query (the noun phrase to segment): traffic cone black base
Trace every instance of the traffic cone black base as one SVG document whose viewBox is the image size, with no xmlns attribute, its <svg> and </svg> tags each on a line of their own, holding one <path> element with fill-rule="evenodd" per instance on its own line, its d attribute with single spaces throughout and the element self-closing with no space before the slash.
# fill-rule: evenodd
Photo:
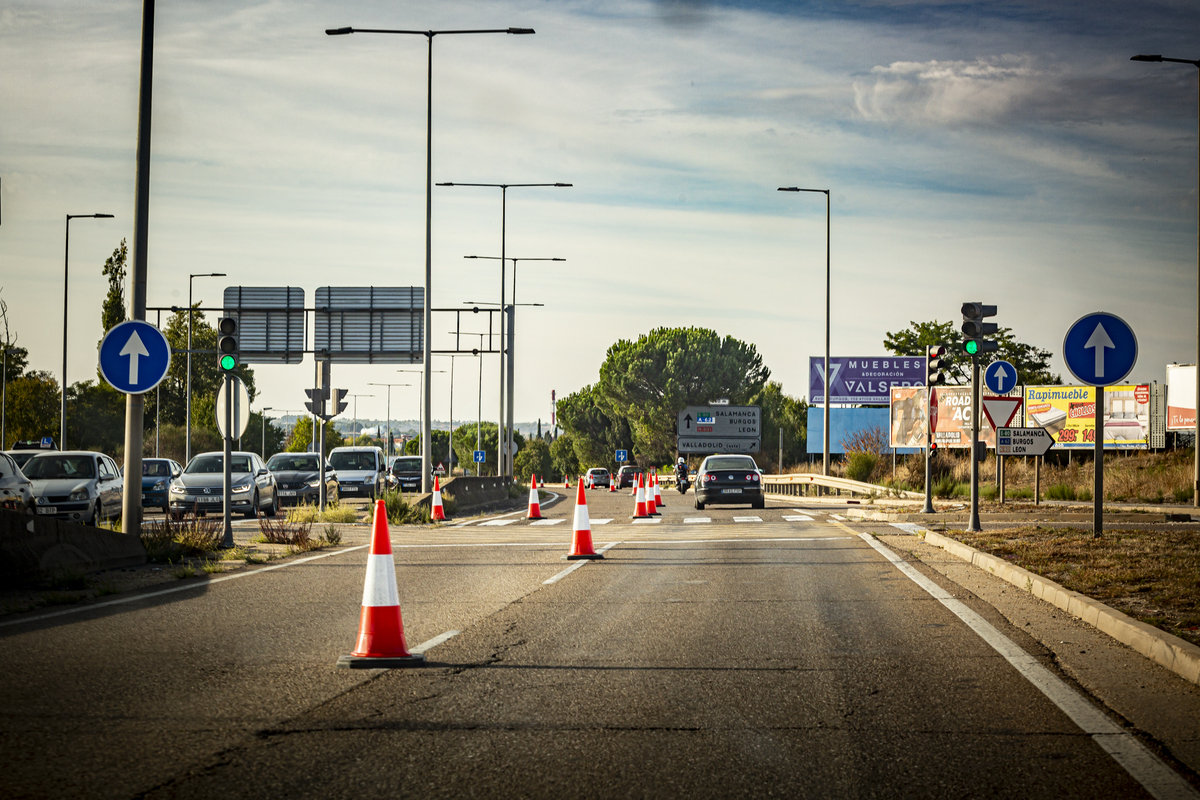
<svg viewBox="0 0 1200 800">
<path fill-rule="evenodd" d="M 414 654 L 407 657 L 389 657 L 385 658 L 373 657 L 358 657 L 350 655 L 346 655 L 339 657 L 336 664 L 336 668 L 361 669 L 385 669 L 402 668 L 418 666 L 424 666 L 426 662 L 424 654 Z"/>
<path fill-rule="evenodd" d="M 561 556 L 562 560 L 601 560 L 605 557 L 597 552 L 592 554 L 570 555 Z"/>
</svg>

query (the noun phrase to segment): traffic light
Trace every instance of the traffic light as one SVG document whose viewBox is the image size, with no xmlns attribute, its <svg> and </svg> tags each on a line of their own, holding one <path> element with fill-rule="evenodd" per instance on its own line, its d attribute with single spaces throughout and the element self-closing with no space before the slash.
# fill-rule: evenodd
<svg viewBox="0 0 1200 800">
<path fill-rule="evenodd" d="M 225 373 L 232 372 L 238 365 L 239 357 L 238 324 L 237 318 L 231 317 L 223 317 L 218 320 L 217 328 L 218 334 L 217 346 L 220 370 Z"/>
<path fill-rule="evenodd" d="M 305 404 L 305 409 L 319 417 L 323 417 L 325 412 L 324 394 L 324 390 L 320 389 L 304 389 L 305 392 L 309 399 Z"/>
<path fill-rule="evenodd" d="M 997 306 L 973 302 L 962 303 L 961 309 L 963 317 L 961 329 L 965 339 L 963 345 L 964 351 L 973 357 L 999 350 L 996 341 L 987 340 L 982 337 L 998 333 L 998 327 L 996 323 L 983 321 L 987 317 L 995 316 L 997 312 Z"/>
<path fill-rule="evenodd" d="M 348 393 L 348 389 L 335 389 L 331 389 L 331 403 L 329 409 L 330 416 L 336 416 L 342 414 L 348 408 L 348 402 L 344 400 Z"/>
<path fill-rule="evenodd" d="M 946 375 L 942 371 L 945 365 L 946 346 L 939 344 L 927 347 L 927 386 L 943 385 L 946 381 Z"/>
</svg>

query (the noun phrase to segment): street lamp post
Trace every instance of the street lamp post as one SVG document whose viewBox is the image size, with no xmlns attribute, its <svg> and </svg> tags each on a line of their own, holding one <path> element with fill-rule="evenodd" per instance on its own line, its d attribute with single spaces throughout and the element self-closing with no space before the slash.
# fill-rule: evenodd
<svg viewBox="0 0 1200 800">
<path fill-rule="evenodd" d="M 515 394 L 514 390 L 515 384 L 515 308 L 518 304 L 516 296 L 518 262 L 522 260 L 527 261 L 542 261 L 565 262 L 564 258 L 527 258 L 507 257 L 513 264 L 513 277 L 512 302 L 509 309 L 508 332 L 507 358 L 508 376 L 508 425 L 507 452 L 511 461 L 513 438 Z M 505 257 L 487 256 L 464 256 L 468 259 L 479 259 L 500 260 L 502 267 L 502 277 Z M 502 304 L 502 324 L 505 317 Z M 510 462 L 510 471 L 513 466 Z M 503 340 L 503 329 L 501 334 Z"/>
<path fill-rule="evenodd" d="M 458 183 L 449 182 L 436 184 L 440 186 L 502 188 L 502 212 L 501 271 L 501 299 L 500 303 L 501 317 L 501 353 L 502 363 L 500 383 L 500 420 L 498 442 L 499 449 L 498 460 L 501 475 L 513 476 L 511 455 L 512 449 L 514 415 L 512 406 L 514 398 L 512 382 L 514 375 L 512 355 L 512 325 L 508 326 L 508 344 L 504 345 L 505 335 L 505 277 L 504 273 L 506 237 L 506 196 L 507 188 L 553 187 L 558 188 L 569 188 L 574 184 L 561 182 L 551 183 L 504 184 L 476 183 Z M 508 384 L 507 405 L 507 432 L 505 421 L 506 400 L 505 395 L 505 383 L 506 379 Z"/>
<path fill-rule="evenodd" d="M 831 391 L 830 368 L 830 189 L 813 189 L 794 187 L 780 187 L 777 191 L 823 193 L 826 197 L 827 226 L 826 269 L 825 335 L 824 375 L 823 446 L 823 475 L 828 476 L 830 469 L 830 395 Z"/>
<path fill-rule="evenodd" d="M 59 448 L 66 451 L 65 429 L 67 378 L 67 343 L 68 321 L 68 292 L 69 240 L 70 220 L 77 218 L 85 218 L 108 219 L 115 218 L 112 214 L 97 213 L 80 215 L 66 215 L 65 251 L 64 256 L 64 286 L 63 319 L 62 373 L 60 423 Z"/>
<path fill-rule="evenodd" d="M 432 409 L 429 379 L 432 371 L 432 354 L 430 338 L 432 310 L 431 299 L 431 233 L 432 185 L 431 174 L 432 152 L 432 51 L 433 39 L 437 35 L 500 33 L 519 35 L 535 34 L 532 28 L 514 28 L 498 29 L 423 31 L 407 30 L 371 29 L 344 27 L 335 29 L 326 29 L 326 35 L 344 35 L 356 33 L 370 33 L 416 35 L 426 36 L 428 44 L 427 91 L 427 142 L 426 245 L 423 328 L 424 333 L 423 362 L 425 376 L 422 403 L 422 420 L 431 420 Z M 429 451 L 422 447 L 422 492 L 430 492 L 430 474 Z M 427 422 L 422 422 L 423 441 L 428 441 L 430 432 Z"/>
<path fill-rule="evenodd" d="M 394 386 L 411 386 L 411 384 L 406 384 L 378 383 L 368 382 L 368 385 L 387 387 L 387 433 L 385 441 L 385 446 L 387 450 L 387 456 L 390 458 L 393 454 L 394 447 L 392 442 L 391 435 L 390 400 L 390 389 Z"/>
<path fill-rule="evenodd" d="M 189 274 L 188 313 L 188 333 L 186 367 L 185 407 L 185 464 L 190 462 L 191 430 L 191 378 L 192 344 L 192 330 L 194 313 L 193 302 L 193 280 L 197 277 L 225 277 L 226 273 L 205 273 L 201 274 Z"/>
<path fill-rule="evenodd" d="M 1194 491 L 1193 498 L 1194 507 L 1200 507 L 1200 172 L 1198 172 L 1197 196 L 1197 322 L 1196 393 L 1195 397 L 1196 407 L 1196 422 L 1194 444 L 1195 461 L 1194 466 L 1193 487 Z M 1136 55 L 1131 57 L 1131 61 L 1148 62 L 1165 62 L 1189 64 L 1196 67 L 1200 77 L 1200 60 L 1170 58 L 1155 54 L 1153 55 Z M 1197 164 L 1200 171 L 1200 133 L 1198 133 L 1197 144 Z M 1200 83 L 1198 83 L 1197 95 L 1198 99 L 1197 115 L 1200 122 Z"/>
<path fill-rule="evenodd" d="M 351 433 L 353 438 L 351 444 L 354 445 L 359 437 L 357 431 L 357 399 L 362 396 L 369 397 L 374 397 L 374 395 L 362 394 L 350 394 L 349 396 L 354 398 L 354 409 L 352 427 Z"/>
<path fill-rule="evenodd" d="M 477 439 L 476 450 L 482 450 L 481 426 L 482 416 L 481 417 L 482 394 L 482 369 L 483 363 L 482 352 L 482 341 L 484 336 L 489 334 L 472 332 L 449 332 L 453 334 L 466 335 L 475 335 L 480 337 L 479 347 L 474 349 L 474 356 L 479 360 L 478 388 L 477 411 Z M 481 471 L 482 465 L 476 462 L 477 477 L 481 476 Z"/>
<path fill-rule="evenodd" d="M 432 438 L 431 418 L 429 415 L 432 411 L 431 406 L 427 406 L 424 401 L 429 395 L 429 381 L 433 372 L 440 373 L 445 371 L 439 370 L 432 370 L 427 381 L 426 374 L 423 370 L 395 370 L 404 373 L 420 373 L 420 391 L 421 403 L 419 403 L 419 416 L 421 432 L 420 439 L 421 444 L 420 451 L 424 470 L 427 466 L 431 472 L 432 447 L 428 445 Z M 425 434 L 428 424 L 429 435 Z"/>
</svg>

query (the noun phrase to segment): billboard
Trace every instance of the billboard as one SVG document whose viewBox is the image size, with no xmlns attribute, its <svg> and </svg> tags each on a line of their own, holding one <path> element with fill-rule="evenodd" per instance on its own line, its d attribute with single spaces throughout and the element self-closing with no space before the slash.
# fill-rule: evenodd
<svg viewBox="0 0 1200 800">
<path fill-rule="evenodd" d="M 891 387 L 924 386 L 926 378 L 926 356 L 917 356 L 830 357 L 831 387 L 829 402 L 839 404 L 889 405 Z M 812 356 L 810 360 L 809 404 L 816 405 L 825 403 L 824 356 Z"/>
<path fill-rule="evenodd" d="M 1166 431 L 1194 431 L 1196 424 L 1196 366 L 1171 364 L 1166 366 L 1167 398 L 1167 414 Z"/>
<path fill-rule="evenodd" d="M 1095 443 L 1096 389 L 1089 386 L 1026 386 L 1025 391 L 1025 427 L 1045 427 L 1059 448 L 1091 449 Z M 1105 449 L 1146 449 L 1148 444 L 1150 409 L 1150 391 L 1148 385 L 1115 385 L 1106 387 L 1102 412 Z"/>
<path fill-rule="evenodd" d="M 841 454 L 845 452 L 844 441 L 857 434 L 871 434 L 877 430 L 883 436 L 889 421 L 889 408 L 838 408 L 831 408 L 830 449 L 831 454 Z M 814 407 L 809 409 L 807 417 L 807 452 L 811 454 L 823 454 L 823 407 Z M 900 448 L 896 451 L 902 455 L 919 451 L 909 448 Z"/>
<path fill-rule="evenodd" d="M 928 409 L 926 387 L 898 387 L 890 390 L 890 446 L 894 448 L 905 447 L 925 448 L 926 444 L 926 436 Z"/>
</svg>

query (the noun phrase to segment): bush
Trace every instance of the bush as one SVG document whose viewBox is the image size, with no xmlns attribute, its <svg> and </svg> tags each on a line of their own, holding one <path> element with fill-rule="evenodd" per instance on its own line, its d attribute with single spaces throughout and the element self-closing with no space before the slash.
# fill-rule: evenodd
<svg viewBox="0 0 1200 800">
<path fill-rule="evenodd" d="M 955 496 L 957 485 L 953 475 L 947 475 L 936 482 L 933 486 L 932 494 L 940 498 L 949 498 Z"/>
<path fill-rule="evenodd" d="M 143 525 L 141 536 L 142 542 L 151 561 L 158 562 L 167 562 L 186 556 L 200 555 L 217 550 L 223 541 L 223 520 L 215 518 L 203 519 L 193 516 L 189 516 L 177 521 L 168 519 L 151 521 Z"/>
<path fill-rule="evenodd" d="M 1050 486 L 1047 492 L 1047 498 L 1054 500 L 1074 501 L 1077 499 L 1074 487 L 1068 484 L 1061 483 Z"/>
<path fill-rule="evenodd" d="M 868 452 L 850 452 L 847 457 L 845 474 L 849 479 L 864 482 L 869 481 L 878 463 L 878 456 Z"/>
<path fill-rule="evenodd" d="M 266 543 L 291 545 L 304 549 L 308 547 L 312 522 L 292 522 L 261 518 L 259 522 L 260 531 Z"/>
<path fill-rule="evenodd" d="M 424 508 L 411 505 L 403 499 L 402 493 L 397 490 L 385 490 L 379 497 L 383 500 L 388 522 L 393 525 L 404 524 L 416 524 L 429 522 L 429 511 Z M 371 507 L 372 520 L 376 505 Z"/>
</svg>

